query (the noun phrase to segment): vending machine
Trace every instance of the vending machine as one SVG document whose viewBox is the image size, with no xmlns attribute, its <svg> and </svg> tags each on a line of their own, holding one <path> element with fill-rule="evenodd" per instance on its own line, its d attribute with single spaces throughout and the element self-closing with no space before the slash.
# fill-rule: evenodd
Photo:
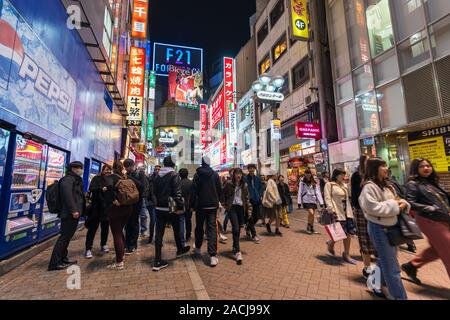
<svg viewBox="0 0 450 320">
<path fill-rule="evenodd" d="M 0 204 L 3 203 L 2 198 L 2 193 L 4 177 L 5 174 L 7 157 L 10 138 L 11 133 L 7 130 L 2 128 L 0 128 Z"/>
<path fill-rule="evenodd" d="M 44 176 L 43 181 L 44 181 L 43 188 L 43 195 L 41 201 L 41 208 L 36 212 L 40 218 L 39 227 L 38 242 L 42 241 L 58 233 L 60 229 L 61 223 L 56 213 L 50 213 L 45 198 L 46 191 L 48 187 L 59 180 L 64 177 L 66 165 L 69 157 L 67 152 L 48 146 L 44 146 L 44 154 L 41 169 L 41 176 Z"/>
<path fill-rule="evenodd" d="M 3 182 L 2 190 L 3 194 L 2 198 L 6 202 L 2 206 L 0 217 L 0 259 L 8 256 L 24 248 L 32 245 L 37 242 L 38 234 L 38 217 L 36 213 L 40 208 L 41 199 L 43 195 L 43 183 L 41 180 L 41 167 L 43 159 L 44 145 L 40 143 L 27 138 L 20 134 L 16 134 L 14 139 L 10 139 L 10 147 L 13 148 L 12 165 L 4 171 L 8 175 Z"/>
</svg>

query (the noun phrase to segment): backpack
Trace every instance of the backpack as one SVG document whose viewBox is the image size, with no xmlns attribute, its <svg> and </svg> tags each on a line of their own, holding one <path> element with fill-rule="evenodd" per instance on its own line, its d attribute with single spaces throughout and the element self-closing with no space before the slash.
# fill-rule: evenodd
<svg viewBox="0 0 450 320">
<path fill-rule="evenodd" d="M 139 201 L 139 192 L 137 187 L 133 180 L 129 178 L 124 178 L 126 179 L 121 178 L 117 183 L 115 186 L 116 196 L 117 199 L 121 206 L 122 205 L 133 205 L 138 203 Z"/>
<path fill-rule="evenodd" d="M 46 193 L 46 200 L 48 209 L 50 213 L 57 214 L 61 213 L 62 207 L 61 199 L 60 194 L 60 181 L 55 181 L 52 185 L 48 186 Z"/>
</svg>

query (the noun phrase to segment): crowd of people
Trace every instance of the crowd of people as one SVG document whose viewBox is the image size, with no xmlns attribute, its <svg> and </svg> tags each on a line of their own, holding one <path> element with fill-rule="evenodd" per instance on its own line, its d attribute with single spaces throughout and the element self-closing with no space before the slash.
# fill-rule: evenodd
<svg viewBox="0 0 450 320">
<path fill-rule="evenodd" d="M 281 227 L 290 228 L 288 213 L 293 212 L 292 195 L 282 175 L 258 176 L 256 165 L 247 165 L 247 175 L 239 168 L 231 169 L 228 177 L 222 177 L 209 166 L 209 159 L 205 157 L 191 180 L 187 169 L 175 170 L 175 164 L 170 156 L 163 159 L 163 167 L 157 166 L 149 177 L 130 159 L 123 161 L 115 161 L 112 167 L 105 164 L 100 173 L 91 181 L 87 198 L 83 191 L 82 173 L 84 165 L 80 162 L 72 162 L 65 177 L 58 182 L 60 201 L 61 234 L 56 243 L 50 261 L 49 270 L 60 270 L 78 262 L 68 260 L 68 246 L 77 228 L 80 217 L 85 215 L 87 232 L 85 246 L 85 259 L 93 258 L 92 249 L 97 229 L 101 228 L 100 249 L 102 253 L 110 252 L 107 245 L 109 229 L 113 238 L 115 259 L 108 269 L 124 269 L 124 256 L 133 254 L 137 251 L 139 235 L 155 245 L 153 272 L 168 267 L 168 263 L 162 257 L 164 235 L 168 226 L 172 229 L 179 257 L 191 252 L 192 219 L 195 215 L 193 254 L 200 255 L 205 236 L 210 267 L 218 266 L 218 242 L 227 243 L 226 231 L 229 223 L 232 231 L 232 248 L 235 261 L 239 265 L 244 263 L 240 245 L 241 230 L 245 230 L 247 238 L 257 244 L 261 243 L 256 227 L 265 227 L 268 234 L 282 237 Z M 318 234 L 315 228 L 315 219 L 326 212 L 331 213 L 344 232 L 342 261 L 354 265 L 358 264 L 350 255 L 353 238 L 357 238 L 364 266 L 362 274 L 366 279 L 376 271 L 380 272 L 381 287 L 373 290 L 377 296 L 393 299 L 408 299 L 400 276 L 402 269 L 412 281 L 419 284 L 418 271 L 429 262 L 442 259 L 450 278 L 450 196 L 440 185 L 438 177 L 430 161 L 418 158 L 412 162 L 408 182 L 403 187 L 393 176 L 384 160 L 362 156 L 357 170 L 352 174 L 349 185 L 345 183 L 346 171 L 341 169 L 335 169 L 330 177 L 326 172 L 319 178 L 308 168 L 300 179 L 297 200 L 298 207 L 307 211 L 306 233 L 310 235 Z M 409 262 L 400 266 L 397 257 L 398 245 L 392 243 L 389 235 L 399 223 L 401 215 L 405 213 L 413 217 L 430 244 L 429 248 L 418 254 Z M 328 240 L 324 249 L 330 256 L 336 257 L 335 241 Z M 408 250 L 415 253 L 416 249 L 412 240 L 407 240 Z"/>
</svg>

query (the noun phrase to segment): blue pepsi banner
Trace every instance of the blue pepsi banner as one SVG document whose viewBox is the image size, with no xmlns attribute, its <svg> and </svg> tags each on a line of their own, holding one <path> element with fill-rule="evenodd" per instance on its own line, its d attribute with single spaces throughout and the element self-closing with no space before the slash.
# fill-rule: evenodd
<svg viewBox="0 0 450 320">
<path fill-rule="evenodd" d="M 75 81 L 9 2 L 0 0 L 0 113 L 4 110 L 14 114 L 45 129 L 54 134 L 70 141 L 72 137 L 73 116 L 77 90 Z"/>
</svg>

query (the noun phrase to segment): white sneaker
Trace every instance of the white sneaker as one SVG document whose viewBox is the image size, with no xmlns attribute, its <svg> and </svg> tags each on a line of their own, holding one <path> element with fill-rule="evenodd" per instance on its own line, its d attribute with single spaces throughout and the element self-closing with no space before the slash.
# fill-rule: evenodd
<svg viewBox="0 0 450 320">
<path fill-rule="evenodd" d="M 253 240 L 255 243 L 259 243 L 260 242 L 260 238 L 257 236 L 256 235 L 253 239 Z"/>
<path fill-rule="evenodd" d="M 219 236 L 219 241 L 222 242 L 222 243 L 227 241 L 229 239 L 227 237 L 220 233 Z"/>
<path fill-rule="evenodd" d="M 216 256 L 212 256 L 210 262 L 210 266 L 213 267 L 217 266 L 219 262 L 218 258 Z"/>
<path fill-rule="evenodd" d="M 86 259 L 90 259 L 94 257 L 93 256 L 91 250 L 87 250 L 85 253 L 85 257 Z"/>
<path fill-rule="evenodd" d="M 110 251 L 109 247 L 106 245 L 102 247 L 101 250 L 102 253 L 109 253 Z"/>
<path fill-rule="evenodd" d="M 242 264 L 243 258 L 241 252 L 237 252 L 235 256 L 237 264 L 239 265 Z"/>
</svg>

